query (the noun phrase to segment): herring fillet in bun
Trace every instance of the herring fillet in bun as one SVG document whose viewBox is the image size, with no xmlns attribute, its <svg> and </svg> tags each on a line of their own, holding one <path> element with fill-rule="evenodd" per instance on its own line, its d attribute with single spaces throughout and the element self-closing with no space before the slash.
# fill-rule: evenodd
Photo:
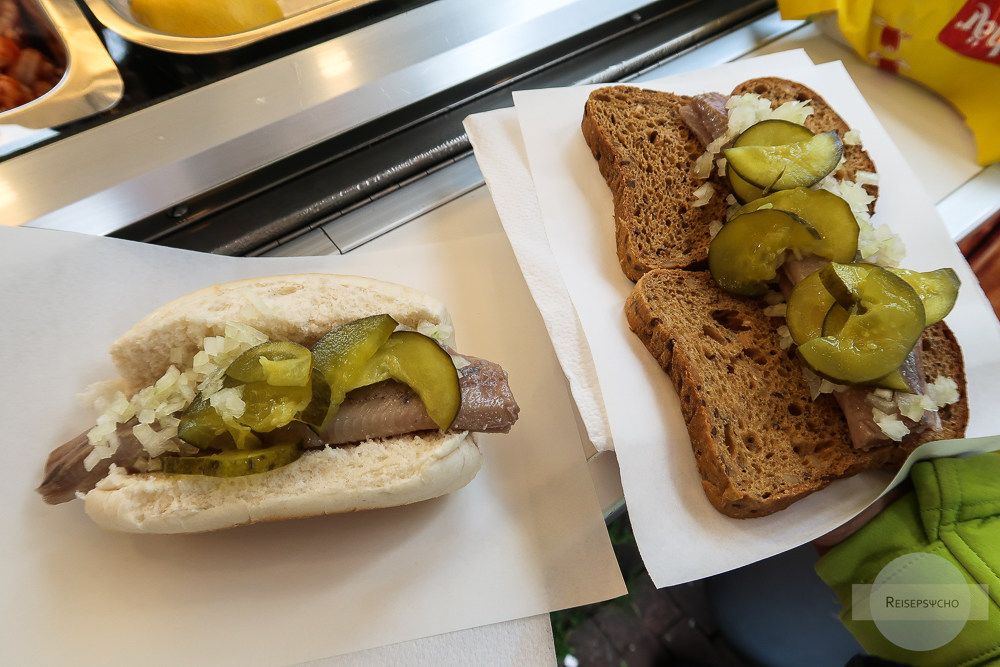
<svg viewBox="0 0 1000 667">
<path fill-rule="evenodd" d="M 461 488 L 475 477 L 483 460 L 473 432 L 508 432 L 520 411 L 499 365 L 453 351 L 452 323 L 444 304 L 414 289 L 373 279 L 325 274 L 301 274 L 252 279 L 211 286 L 168 303 L 145 317 L 111 346 L 111 356 L 120 377 L 114 384 L 119 393 L 104 392 L 96 427 L 51 452 L 39 492 L 51 505 L 82 497 L 87 514 L 105 529 L 140 533 L 187 533 L 209 531 L 257 522 L 402 505 L 437 497 Z M 285 398 L 271 399 L 262 423 L 250 389 L 260 382 L 241 385 L 233 368 L 249 355 L 271 383 L 295 363 L 279 356 L 257 359 L 254 352 L 273 344 L 304 349 L 313 366 L 303 405 L 289 421 L 278 418 Z M 455 383 L 455 407 L 443 424 L 433 398 L 442 392 L 421 377 L 439 378 L 422 366 L 416 380 L 397 381 L 400 372 L 387 376 L 384 367 L 402 364 L 390 350 L 393 341 L 409 341 L 415 338 L 446 368 L 444 384 Z M 354 361 L 366 370 L 340 371 L 355 366 L 319 367 L 321 341 L 375 317 L 386 327 L 383 340 Z M 205 405 L 218 427 L 206 441 L 188 416 Z M 337 374 L 353 373 L 346 395 L 336 400 Z M 305 418 L 324 395 L 323 420 Z M 374 375 L 375 359 L 391 359 Z M 267 423 L 259 432 L 243 424 Z M 178 466 L 193 461 L 193 470 Z"/>
</svg>

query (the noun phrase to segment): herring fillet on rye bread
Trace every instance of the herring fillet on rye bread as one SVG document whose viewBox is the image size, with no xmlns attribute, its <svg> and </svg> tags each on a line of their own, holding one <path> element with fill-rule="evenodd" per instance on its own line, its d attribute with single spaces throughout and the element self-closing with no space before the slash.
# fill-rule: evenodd
<svg viewBox="0 0 1000 667">
<path fill-rule="evenodd" d="M 204 532 L 251 523 L 401 505 L 437 497 L 459 489 L 475 477 L 483 459 L 472 433 L 434 431 L 361 442 L 351 445 L 305 450 L 298 460 L 269 472 L 234 478 L 128 472 L 117 467 L 84 497 L 86 513 L 101 526 L 115 531 L 153 533 L 183 533 Z M 112 357 L 124 383 L 133 392 L 156 381 L 171 364 L 171 350 L 181 349 L 189 360 L 206 336 L 222 335 L 226 322 L 247 323 L 275 340 L 289 340 L 309 346 L 334 327 L 368 315 L 386 313 L 407 327 L 431 327 L 452 344 L 452 321 L 443 303 L 419 291 L 400 285 L 360 277 L 325 274 L 301 274 L 245 280 L 211 286 L 168 303 L 141 320 L 112 345 Z"/>
<path fill-rule="evenodd" d="M 711 224 L 726 220 L 729 186 L 715 168 L 708 180 L 716 193 L 705 206 L 694 207 L 694 191 L 706 182 L 692 174 L 695 161 L 706 150 L 681 118 L 680 108 L 691 103 L 694 97 L 627 86 L 608 86 L 593 91 L 586 102 L 581 127 L 585 139 L 613 196 L 617 253 L 622 270 L 633 282 L 653 268 L 678 268 L 697 269 L 706 268 Z M 778 78 L 757 78 L 740 83 L 730 94 L 755 93 L 771 101 L 773 108 L 791 100 L 809 101 L 815 112 L 803 124 L 813 132 L 836 131 L 841 137 L 851 128 L 817 93 L 801 84 Z M 875 172 L 875 165 L 861 146 L 844 146 L 845 161 L 836 176 L 853 180 L 858 171 Z M 877 186 L 864 185 L 869 194 L 877 197 Z"/>
<path fill-rule="evenodd" d="M 957 383 L 961 400 L 940 410 L 943 431 L 909 435 L 902 441 L 863 451 L 852 448 L 845 417 L 833 397 L 827 393 L 812 400 L 794 351 L 782 350 L 775 329 L 780 320 L 765 314 L 766 301 L 729 294 L 718 288 L 708 272 L 660 269 L 644 274 L 627 300 L 625 310 L 629 325 L 670 378 L 680 398 L 681 408 L 707 498 L 721 513 L 738 518 L 760 517 L 777 511 L 835 481 L 870 468 L 897 468 L 915 448 L 926 441 L 962 437 L 969 419 L 963 358 L 951 330 L 941 321 L 925 330 L 921 341 L 926 379 L 949 376 Z"/>
</svg>

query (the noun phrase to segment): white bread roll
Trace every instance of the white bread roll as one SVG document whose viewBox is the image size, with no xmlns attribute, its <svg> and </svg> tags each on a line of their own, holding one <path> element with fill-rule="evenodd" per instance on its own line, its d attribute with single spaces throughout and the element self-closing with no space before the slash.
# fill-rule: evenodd
<svg viewBox="0 0 1000 667">
<path fill-rule="evenodd" d="M 296 462 L 258 475 L 229 478 L 156 473 L 130 474 L 117 467 L 85 497 L 85 511 L 101 527 L 115 531 L 139 533 L 196 533 L 228 528 L 251 523 L 397 506 L 434 498 L 457 490 L 473 479 L 481 466 L 481 454 L 471 434 L 461 433 L 400 437 L 305 452 Z"/>
<path fill-rule="evenodd" d="M 154 533 L 184 533 L 209 531 L 258 522 L 402 505 L 429 499 L 457 490 L 473 479 L 481 465 L 481 453 L 471 433 L 426 433 L 305 452 L 299 460 L 270 472 L 233 478 L 155 473 L 131 474 L 117 467 L 85 496 L 85 510 L 99 525 L 115 531 Z M 323 274 L 301 274 L 245 280 L 212 286 L 174 300 L 148 315 L 111 346 L 112 358 L 127 386 L 134 392 L 153 383 L 169 368 L 172 350 L 180 349 L 189 360 L 207 336 L 222 335 L 226 322 L 247 323 L 275 340 L 289 340 L 310 346 L 334 327 L 365 316 L 387 313 L 404 326 L 439 331 L 442 342 L 453 343 L 451 319 L 443 303 L 411 288 L 366 278 Z"/>
<path fill-rule="evenodd" d="M 211 286 L 184 296 L 160 307 L 141 320 L 111 346 L 111 357 L 121 377 L 133 392 L 154 383 L 169 368 L 171 350 L 182 349 L 185 359 L 191 359 L 205 337 L 222 335 L 226 322 L 249 324 L 274 340 L 287 340 L 310 347 L 327 332 L 344 323 L 370 315 L 387 313 L 404 326 L 415 328 L 423 324 L 443 330 L 443 343 L 453 344 L 451 319 L 443 303 L 417 290 L 396 284 L 362 277 L 327 274 L 297 274 L 243 280 Z"/>
</svg>

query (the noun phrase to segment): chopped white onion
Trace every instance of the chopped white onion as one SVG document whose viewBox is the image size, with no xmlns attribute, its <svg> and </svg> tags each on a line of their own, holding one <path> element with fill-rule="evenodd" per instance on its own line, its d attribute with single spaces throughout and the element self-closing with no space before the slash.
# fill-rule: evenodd
<svg viewBox="0 0 1000 667">
<path fill-rule="evenodd" d="M 886 225 L 873 226 L 867 221 L 859 220 L 858 251 L 863 261 L 890 267 L 899 266 L 905 255 L 905 245 L 900 237 L 896 234 Z"/>
<path fill-rule="evenodd" d="M 880 177 L 877 173 L 859 170 L 855 174 L 854 182 L 860 185 L 876 185 L 880 182 Z"/>
<path fill-rule="evenodd" d="M 866 191 L 862 185 L 850 180 L 843 180 L 839 182 L 839 192 L 834 193 L 837 194 L 848 203 L 852 211 L 857 218 L 866 220 L 870 219 L 869 205 L 876 199 Z"/>
<path fill-rule="evenodd" d="M 242 416 L 245 410 L 246 405 L 242 398 L 243 385 L 233 387 L 223 388 L 212 394 L 209 398 L 209 403 L 219 414 L 224 420 L 231 419 L 235 420 Z"/>
<path fill-rule="evenodd" d="M 136 417 L 139 423 L 132 431 L 149 456 L 154 458 L 166 451 L 191 452 L 192 448 L 176 438 L 179 421 L 174 415 L 188 407 L 200 390 L 212 402 L 214 393 L 225 392 L 213 401 L 220 406 L 220 414 L 236 417 L 242 415 L 245 405 L 237 392 L 223 389 L 224 370 L 238 356 L 250 348 L 267 341 L 266 335 L 246 324 L 226 323 L 223 336 L 209 336 L 203 340 L 201 348 L 191 357 L 188 370 L 179 370 L 185 365 L 183 349 L 171 349 L 170 358 L 173 363 L 157 381 L 128 398 L 120 392 L 100 399 L 102 408 L 94 426 L 88 433 L 88 439 L 94 448 L 85 462 L 89 470 L 101 460 L 114 454 L 118 447 L 117 426 Z"/>
<path fill-rule="evenodd" d="M 842 140 L 843 144 L 850 146 L 862 145 L 861 138 L 859 130 L 855 129 L 851 129 L 843 134 Z"/>
<path fill-rule="evenodd" d="M 909 428 L 894 414 L 887 414 L 876 408 L 872 408 L 874 421 L 886 436 L 895 441 L 901 441 L 905 436 L 909 434 Z"/>
<path fill-rule="evenodd" d="M 785 350 L 789 349 L 794 342 L 789 329 L 786 325 L 780 325 L 776 330 L 780 337 L 779 344 L 780 349 Z"/>
<path fill-rule="evenodd" d="M 926 394 L 935 404 L 939 408 L 957 402 L 960 397 L 958 390 L 957 384 L 952 378 L 944 376 L 940 376 L 933 382 L 928 384 L 926 390 Z"/>
<path fill-rule="evenodd" d="M 779 304 L 769 305 L 762 310 L 764 314 L 769 317 L 785 317 L 787 310 L 787 303 L 777 303 Z"/>
<path fill-rule="evenodd" d="M 695 161 L 693 171 L 695 176 L 699 179 L 707 179 L 711 174 L 714 156 L 714 153 L 706 152 L 699 156 Z"/>
<path fill-rule="evenodd" d="M 694 191 L 693 194 L 695 200 L 692 205 L 698 207 L 706 205 L 711 199 L 714 194 L 715 190 L 714 186 L 709 182 L 705 182 Z"/>
<path fill-rule="evenodd" d="M 884 413 L 888 413 L 893 412 L 895 408 L 895 404 L 893 400 L 892 391 L 888 391 L 888 396 L 881 394 L 884 390 L 875 390 L 865 394 L 865 402 Z"/>
<path fill-rule="evenodd" d="M 900 414 L 914 421 L 918 421 L 922 418 L 925 411 L 935 411 L 939 408 L 930 397 L 926 395 L 918 395 L 910 393 L 898 392 L 895 398 L 895 402 Z"/>
<path fill-rule="evenodd" d="M 764 298 L 765 302 L 771 305 L 779 304 L 784 302 L 784 297 L 782 293 L 776 290 L 772 289 L 765 293 Z"/>
</svg>

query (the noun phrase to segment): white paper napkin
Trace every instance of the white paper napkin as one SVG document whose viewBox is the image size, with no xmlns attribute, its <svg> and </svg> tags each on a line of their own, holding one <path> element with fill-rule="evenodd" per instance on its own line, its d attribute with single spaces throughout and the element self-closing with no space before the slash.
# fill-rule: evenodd
<svg viewBox="0 0 1000 667">
<path fill-rule="evenodd" d="M 613 450 L 613 441 L 590 348 L 548 242 L 538 206 L 515 109 L 510 108 L 468 117 L 464 124 L 477 156 L 489 156 L 478 161 L 532 297 L 539 306 L 547 330 L 569 384 L 589 437 L 598 451 Z"/>
<path fill-rule="evenodd" d="M 556 360 L 498 222 L 492 217 L 438 225 L 434 215 L 411 223 L 426 243 L 394 247 L 391 237 L 344 256 L 284 258 L 231 258 L 63 232 L 0 227 L 0 341 L 0 415 L 6 445 L 0 449 L 0 532 L 4 537 L 0 551 L 0 621 L 5 629 L 3 654 L 10 664 L 102 664 L 140 661 L 144 664 L 278 665 L 302 662 L 539 614 L 619 596 L 624 587 L 584 459 L 573 411 Z M 459 349 L 503 363 L 522 412 L 511 433 L 481 436 L 485 467 L 468 486 L 443 498 L 398 508 L 257 525 L 202 535 L 176 536 L 124 535 L 104 532 L 85 517 L 80 501 L 47 507 L 34 492 L 49 450 L 92 425 L 93 415 L 78 403 L 75 393 L 112 374 L 107 348 L 114 339 L 155 306 L 208 284 L 247 277 L 313 271 L 366 275 L 409 285 L 440 297 L 451 310 Z"/>
</svg>

